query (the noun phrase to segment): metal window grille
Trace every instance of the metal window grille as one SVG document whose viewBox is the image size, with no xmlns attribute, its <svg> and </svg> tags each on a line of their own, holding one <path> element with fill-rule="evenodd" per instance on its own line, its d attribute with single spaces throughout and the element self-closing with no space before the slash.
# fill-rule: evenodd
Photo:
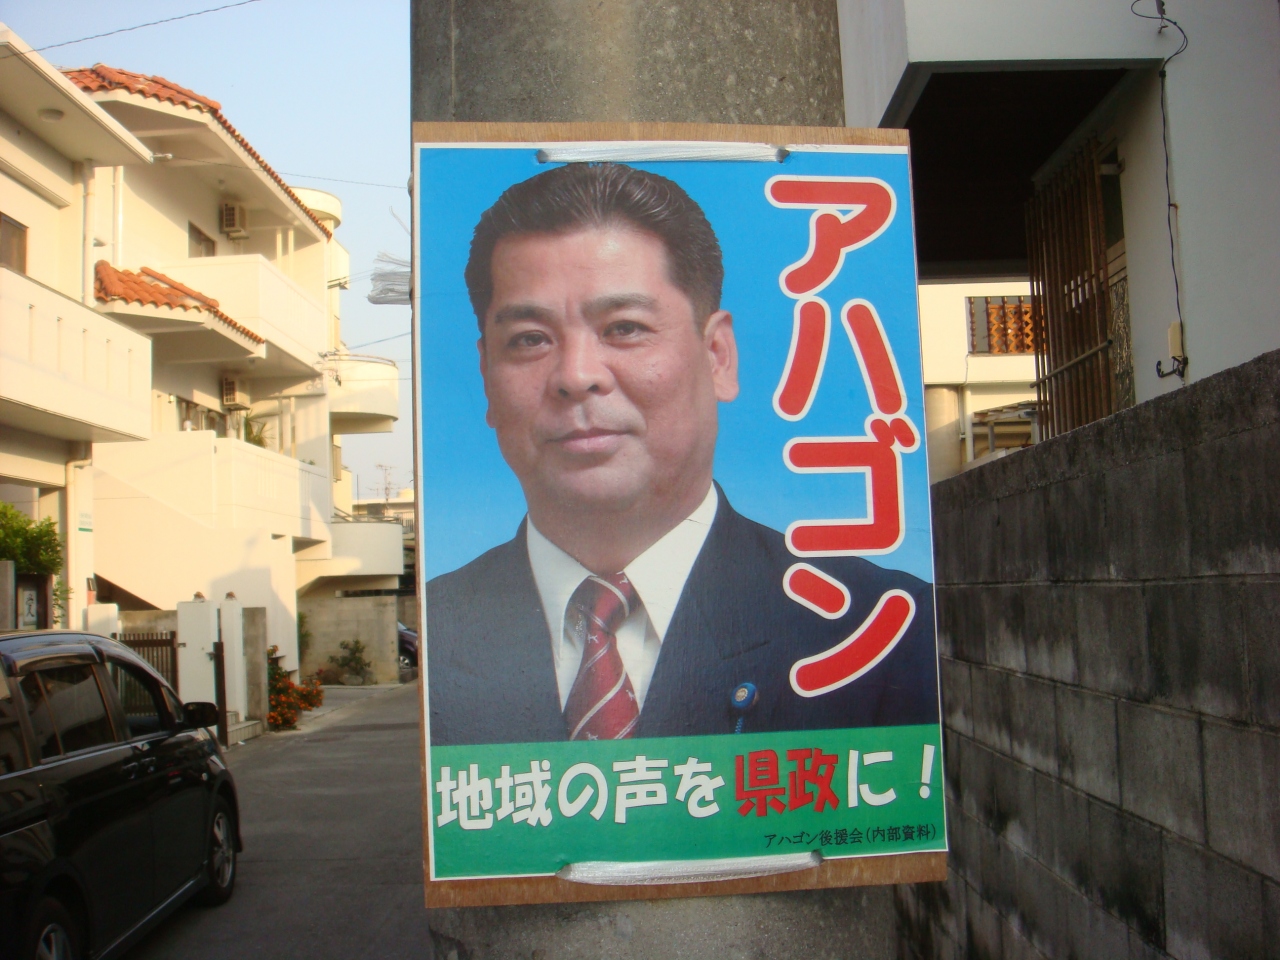
<svg viewBox="0 0 1280 960">
<path fill-rule="evenodd" d="M 1023 354 L 1035 352 L 1035 340 L 1031 309 L 1031 298 L 1026 296 L 978 297 L 968 298 L 970 329 L 970 353 Z"/>
<path fill-rule="evenodd" d="M 165 632 L 121 634 L 116 638 L 132 650 L 161 674 L 175 690 L 179 689 L 176 662 L 176 633 L 172 631 Z"/>
<path fill-rule="evenodd" d="M 1092 140 L 1036 193 L 1027 206 L 1027 233 L 1037 377 L 1036 383 L 1041 435 L 1046 439 L 1114 413 L 1107 260 L 1100 177 L 1099 148 Z"/>
</svg>

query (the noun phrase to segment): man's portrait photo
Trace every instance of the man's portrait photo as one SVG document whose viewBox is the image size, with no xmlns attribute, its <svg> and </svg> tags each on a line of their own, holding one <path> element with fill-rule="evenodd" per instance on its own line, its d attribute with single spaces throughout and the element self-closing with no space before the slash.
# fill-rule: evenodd
<svg viewBox="0 0 1280 960">
<path fill-rule="evenodd" d="M 937 664 L 925 489 L 914 472 L 906 486 L 917 564 L 899 569 L 892 556 L 804 556 L 803 561 L 847 587 L 849 601 L 840 616 L 824 615 L 788 596 L 783 577 L 799 560 L 784 537 L 787 489 L 777 488 L 773 515 L 743 505 L 768 502 L 769 477 L 803 483 L 780 466 L 780 444 L 765 456 L 747 443 L 756 431 L 811 432 L 802 424 L 783 424 L 769 409 L 769 396 L 786 359 L 792 307 L 777 291 L 777 271 L 805 254 L 807 213 L 779 252 L 757 250 L 763 241 L 711 220 L 686 186 L 636 163 L 570 162 L 492 187 L 462 255 L 466 266 L 451 277 L 424 277 L 422 353 L 431 354 L 434 330 L 468 325 L 476 347 L 464 369 L 448 370 L 454 392 L 470 391 L 474 406 L 448 408 L 456 427 L 495 447 L 523 499 L 523 517 L 505 513 L 484 530 L 489 542 L 448 546 L 467 561 L 426 573 L 424 662 L 432 746 L 663 737 L 932 724 L 938 721 Z M 800 695 L 791 683 L 793 665 L 838 646 L 863 624 L 890 590 L 910 596 L 914 615 L 889 651 L 855 679 L 819 695 Z M 766 350 L 741 318 L 763 313 L 762 298 L 748 293 L 771 283 L 784 346 Z M 423 471 L 450 470 L 446 444 L 433 433 L 431 407 L 422 407 Z M 831 497 L 864 489 L 860 473 L 810 481 Z M 864 396 L 861 380 L 840 381 L 833 358 L 822 397 Z M 747 258 L 759 255 L 773 273 L 745 287 Z M 448 520 L 448 507 L 419 486 L 423 509 Z M 432 286 L 462 281 L 466 296 L 432 297 Z M 481 519 L 463 532 L 486 523 L 483 490 L 468 509 Z M 757 191 L 739 199 L 780 218 Z M 418 563 L 434 550 L 429 520 Z M 731 240 L 742 253 L 730 261 L 721 245 Z M 847 341 L 840 362 L 856 370 Z M 436 243 L 463 244 L 468 238 L 449 234 Z M 855 516 L 866 510 L 860 498 L 843 515 Z M 862 432 L 862 413 L 844 432 Z"/>
</svg>

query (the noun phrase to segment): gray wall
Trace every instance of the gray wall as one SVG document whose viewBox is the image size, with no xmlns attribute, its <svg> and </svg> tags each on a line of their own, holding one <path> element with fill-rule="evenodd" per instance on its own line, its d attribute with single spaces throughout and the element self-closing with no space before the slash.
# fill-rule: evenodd
<svg viewBox="0 0 1280 960">
<path fill-rule="evenodd" d="M 136 611 L 121 610 L 118 615 L 122 632 L 131 633 L 177 632 L 177 614 L 175 610 L 148 610 Z M 178 642 L 183 642 L 179 636 Z"/>
<path fill-rule="evenodd" d="M 1016 957 L 1249 958 L 1280 955 L 1280 413 L 1280 351 L 933 487 L 951 866 L 948 883 L 896 890 L 904 957 Z"/>
<path fill-rule="evenodd" d="M 339 645 L 342 641 L 361 640 L 365 648 L 365 658 L 371 661 L 374 678 L 380 683 L 393 683 L 399 680 L 397 651 L 396 596 L 342 597 L 304 595 L 298 599 L 298 612 L 307 614 L 307 628 L 313 635 L 307 652 L 301 661 L 300 675 L 306 677 L 329 665 L 328 656 L 341 656 L 343 652 Z"/>
<path fill-rule="evenodd" d="M 243 612 L 243 649 L 245 664 L 247 695 L 247 714 L 249 718 L 265 720 L 269 711 L 269 685 L 267 667 L 267 612 L 265 607 L 244 607 Z"/>
</svg>

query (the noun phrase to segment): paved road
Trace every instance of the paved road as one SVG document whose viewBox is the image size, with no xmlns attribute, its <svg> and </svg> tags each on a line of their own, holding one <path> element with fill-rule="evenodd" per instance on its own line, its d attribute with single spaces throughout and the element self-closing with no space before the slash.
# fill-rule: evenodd
<svg viewBox="0 0 1280 960">
<path fill-rule="evenodd" d="M 129 960 L 217 960 L 253 956 L 279 960 L 431 958 L 422 883 L 417 683 L 391 689 L 350 688 L 327 691 L 326 712 L 295 733 L 271 734 L 232 748 L 227 756 L 239 789 L 245 847 L 234 897 L 221 908 L 184 907 L 129 953 Z"/>
</svg>

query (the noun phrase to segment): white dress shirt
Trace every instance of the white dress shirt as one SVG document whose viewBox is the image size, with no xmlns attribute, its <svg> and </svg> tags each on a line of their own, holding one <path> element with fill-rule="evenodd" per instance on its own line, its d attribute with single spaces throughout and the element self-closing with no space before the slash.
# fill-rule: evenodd
<svg viewBox="0 0 1280 960">
<path fill-rule="evenodd" d="M 618 650 L 642 710 L 667 630 L 692 567 L 706 539 L 717 510 L 718 496 L 713 483 L 703 501 L 690 515 L 629 564 L 624 571 L 641 601 L 616 632 Z M 574 685 L 584 648 L 566 624 L 567 605 L 580 583 L 592 573 L 548 539 L 529 521 L 527 525 L 527 551 L 547 621 L 562 710 Z"/>
</svg>

